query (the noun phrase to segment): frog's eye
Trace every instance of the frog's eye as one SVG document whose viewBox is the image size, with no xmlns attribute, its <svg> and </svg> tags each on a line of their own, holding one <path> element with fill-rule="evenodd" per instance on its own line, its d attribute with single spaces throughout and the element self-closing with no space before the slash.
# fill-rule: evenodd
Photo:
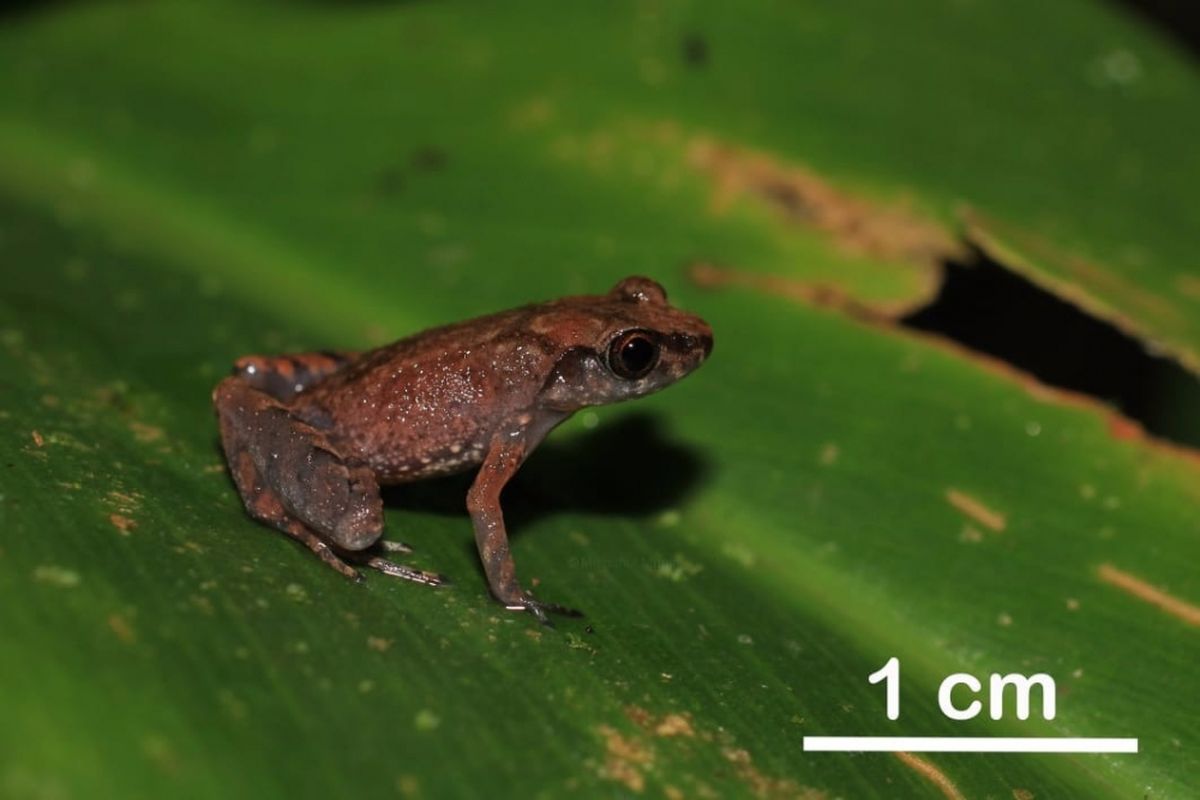
<svg viewBox="0 0 1200 800">
<path fill-rule="evenodd" d="M 626 332 L 616 337 L 609 346 L 608 363 L 611 371 L 619 377 L 634 380 L 644 377 L 657 365 L 660 352 L 658 344 L 644 331 L 635 330 Z"/>
</svg>

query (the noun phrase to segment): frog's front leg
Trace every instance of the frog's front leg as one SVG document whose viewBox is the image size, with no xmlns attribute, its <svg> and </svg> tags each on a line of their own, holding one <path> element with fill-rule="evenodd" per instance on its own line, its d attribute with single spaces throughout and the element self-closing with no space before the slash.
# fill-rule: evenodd
<svg viewBox="0 0 1200 800">
<path fill-rule="evenodd" d="M 348 577 L 358 580 L 359 574 L 347 561 L 368 566 L 390 575 L 436 586 L 445 581 L 439 576 L 394 563 L 371 553 L 383 530 L 382 504 L 376 479 L 366 467 L 349 464 L 319 429 L 294 416 L 288 405 L 236 373 L 219 384 L 213 396 L 220 423 L 221 438 L 233 479 L 250 515 L 304 543 L 326 563 Z M 394 545 L 383 549 L 405 549 Z"/>
<path fill-rule="evenodd" d="M 493 595 L 509 609 L 527 611 L 535 615 L 542 624 L 551 625 L 546 612 L 557 613 L 575 617 L 582 616 L 581 612 L 564 606 L 538 601 L 522 588 L 516 576 L 514 562 L 511 554 L 499 497 L 504 487 L 517 471 L 530 451 L 540 441 L 541 436 L 529 437 L 526 430 L 504 431 L 495 437 L 467 497 L 467 505 L 474 525 L 477 547 Z"/>
</svg>

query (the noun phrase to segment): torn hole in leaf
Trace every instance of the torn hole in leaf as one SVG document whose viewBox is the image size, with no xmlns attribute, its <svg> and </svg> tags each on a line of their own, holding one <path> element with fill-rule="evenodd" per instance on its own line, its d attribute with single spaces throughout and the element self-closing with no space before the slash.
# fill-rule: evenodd
<svg viewBox="0 0 1200 800">
<path fill-rule="evenodd" d="M 1092 397 L 1111 406 L 1155 436 L 1184 445 L 1200 448 L 1200 380 L 1173 358 L 1152 352 L 1143 342 L 1044 289 L 989 257 L 983 250 L 972 246 L 964 257 L 943 261 L 943 280 L 937 295 L 929 304 L 897 320 L 901 327 L 941 335 L 970 349 L 995 357 L 1033 376 L 1045 384 Z"/>
<path fill-rule="evenodd" d="M 1103 403 L 1123 416 L 1113 418 L 1113 434 L 1131 439 L 1147 432 L 1166 442 L 1200 449 L 1200 383 L 1196 355 L 1176 344 L 1170 355 L 1155 351 L 1129 317 L 1106 307 L 1087 291 L 1089 284 L 1104 287 L 1108 294 L 1120 296 L 1137 318 L 1179 324 L 1181 312 L 1175 304 L 1091 263 L 1056 250 L 965 208 L 959 211 L 964 233 L 956 237 L 945 226 L 906 203 L 887 205 L 853 194 L 804 164 L 785 162 L 771 155 L 701 136 L 689 142 L 689 161 L 713 181 L 712 209 L 720 214 L 741 194 L 767 206 L 783 224 L 819 232 L 850 254 L 899 263 L 928 274 L 927 293 L 888 303 L 866 300 L 837 282 L 806 281 L 695 262 L 688 271 L 693 282 L 703 287 L 741 286 L 843 314 L 867 324 L 931 334 L 1034 379 L 1040 385 Z M 1037 283 L 1023 276 L 1038 273 L 1025 260 L 1025 249 L 1064 266 L 1064 272 L 1080 280 Z"/>
<path fill-rule="evenodd" d="M 1059 298 L 991 258 L 978 247 L 971 247 L 965 258 L 944 261 L 942 285 L 933 302 L 895 321 L 902 327 L 941 335 L 967 348 L 999 359 L 1051 386 L 1089 396 L 1113 407 L 1157 437 L 1200 448 L 1200 380 L 1171 357 L 1152 353 L 1139 339 Z"/>
<path fill-rule="evenodd" d="M 868 325 L 932 336 L 1006 368 L 1003 372 L 1023 382 L 1102 404 L 1114 410 L 1112 432 L 1120 438 L 1140 438 L 1144 431 L 1167 445 L 1181 445 L 1194 455 L 1200 447 L 1200 379 L 1172 356 L 1153 352 L 1139 338 L 1043 288 L 990 257 L 970 242 L 963 256 L 944 259 L 940 265 L 941 279 L 932 301 L 897 316 L 858 299 L 839 286 L 741 270 L 703 262 L 693 263 L 687 272 L 692 282 L 703 288 L 741 287 L 839 313 Z"/>
</svg>

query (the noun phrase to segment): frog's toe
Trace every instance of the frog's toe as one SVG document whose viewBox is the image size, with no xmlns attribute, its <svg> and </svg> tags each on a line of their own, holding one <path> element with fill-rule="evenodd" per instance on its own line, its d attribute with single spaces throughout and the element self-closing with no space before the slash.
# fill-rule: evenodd
<svg viewBox="0 0 1200 800">
<path fill-rule="evenodd" d="M 387 575 L 434 587 L 448 585 L 450 582 L 448 578 L 440 574 L 422 571 L 378 557 L 369 557 L 363 563 L 367 566 L 378 570 Z"/>
<path fill-rule="evenodd" d="M 290 519 L 282 529 L 305 544 L 325 563 L 347 578 L 359 584 L 364 580 L 362 574 L 340 558 L 326 543 L 298 522 Z"/>
<path fill-rule="evenodd" d="M 412 554 L 413 548 L 406 543 L 397 541 L 386 540 L 380 539 L 379 546 L 386 552 L 392 552 L 406 554 Z"/>
<path fill-rule="evenodd" d="M 506 604 L 507 609 L 517 611 L 525 611 L 534 615 L 539 622 L 548 627 L 554 627 L 552 620 L 550 619 L 549 614 L 556 614 L 573 618 L 579 618 L 584 616 L 582 611 L 558 604 L 538 601 L 527 595 L 516 603 Z"/>
</svg>

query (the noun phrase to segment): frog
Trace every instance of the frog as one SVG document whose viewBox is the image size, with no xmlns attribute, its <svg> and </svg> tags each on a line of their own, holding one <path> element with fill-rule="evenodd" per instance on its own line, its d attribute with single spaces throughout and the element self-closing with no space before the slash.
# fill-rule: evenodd
<svg viewBox="0 0 1200 800">
<path fill-rule="evenodd" d="M 426 330 L 380 347 L 363 351 L 322 351 L 240 357 L 212 392 L 221 444 L 232 480 L 250 517 L 293 538 L 346 578 L 362 582 L 361 568 L 436 588 L 449 582 L 443 575 L 412 568 L 393 555 L 412 553 L 410 545 L 384 538 L 382 487 L 477 470 L 465 499 L 490 594 L 508 610 L 528 613 L 550 626 L 550 614 L 580 616 L 574 608 L 539 600 L 518 580 L 501 506 L 501 492 L 548 433 L 581 409 L 643 397 L 678 382 L 708 360 L 713 348 L 713 329 L 700 317 L 672 306 L 662 285 L 646 276 L 621 279 L 607 294 L 568 296 Z"/>
</svg>

